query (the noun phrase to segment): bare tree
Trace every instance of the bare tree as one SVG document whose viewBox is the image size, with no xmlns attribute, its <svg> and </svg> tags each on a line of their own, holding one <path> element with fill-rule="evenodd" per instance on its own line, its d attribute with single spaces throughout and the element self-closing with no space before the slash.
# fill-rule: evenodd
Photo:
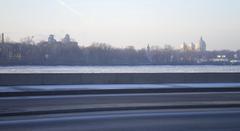
<svg viewBox="0 0 240 131">
<path fill-rule="evenodd" d="M 35 36 L 28 36 L 26 37 L 25 37 L 20 40 L 22 42 L 20 43 L 27 44 L 35 44 L 34 39 L 33 41 L 34 37 Z"/>
</svg>

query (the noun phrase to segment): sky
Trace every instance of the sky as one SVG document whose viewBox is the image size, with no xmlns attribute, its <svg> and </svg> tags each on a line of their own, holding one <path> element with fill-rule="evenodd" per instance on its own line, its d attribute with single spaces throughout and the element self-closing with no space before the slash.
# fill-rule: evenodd
<svg viewBox="0 0 240 131">
<path fill-rule="evenodd" d="M 228 49 L 233 50 L 240 49 L 240 0 L 0 0 L 0 32 L 4 32 L 12 41 L 19 41 L 23 38 L 29 36 L 34 36 L 35 41 L 47 40 L 49 34 L 54 34 L 57 40 L 62 39 L 66 33 L 70 34 L 73 39 L 79 42 L 79 45 L 87 46 L 94 42 L 106 43 L 116 47 L 124 47 L 132 45 L 138 48 L 145 48 L 148 44 L 163 47 L 168 44 L 178 49 L 183 42 L 189 43 L 194 42 L 198 42 L 201 36 L 206 41 L 208 50 L 215 50 Z"/>
</svg>

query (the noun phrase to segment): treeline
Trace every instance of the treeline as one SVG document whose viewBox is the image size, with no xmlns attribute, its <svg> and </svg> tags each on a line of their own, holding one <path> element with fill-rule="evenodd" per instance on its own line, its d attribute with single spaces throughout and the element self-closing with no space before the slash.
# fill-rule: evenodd
<svg viewBox="0 0 240 131">
<path fill-rule="evenodd" d="M 84 47 L 78 46 L 78 44 L 73 42 L 69 43 L 56 42 L 56 43 L 41 42 L 37 44 L 11 43 L 0 44 L 0 65 L 184 65 L 207 64 L 238 64 L 240 53 L 240 51 L 231 51 L 227 50 L 221 51 L 208 51 L 204 52 L 175 50 L 169 47 L 165 48 L 159 48 L 149 47 L 145 49 L 136 49 L 131 46 L 124 48 L 115 48 L 109 45 L 102 43 L 95 43 L 88 47 Z M 231 63 L 234 59 L 235 63 Z"/>
</svg>

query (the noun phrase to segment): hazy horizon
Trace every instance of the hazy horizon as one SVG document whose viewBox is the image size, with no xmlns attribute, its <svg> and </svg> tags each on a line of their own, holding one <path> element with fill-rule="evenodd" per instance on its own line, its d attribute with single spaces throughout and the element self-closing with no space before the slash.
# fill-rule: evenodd
<svg viewBox="0 0 240 131">
<path fill-rule="evenodd" d="M 99 0 L 13 0 L 0 0 L 0 13 L 1 17 L 0 28 L 0 32 L 4 32 L 12 41 L 17 41 L 27 36 L 34 36 L 36 41 L 47 40 L 49 34 L 54 34 L 59 41 L 67 33 L 81 45 L 87 46 L 94 42 L 103 42 L 111 45 L 115 47 L 124 47 L 129 45 L 133 45 L 137 48 L 144 48 L 148 44 L 162 47 L 167 44 L 177 48 L 184 42 L 189 43 L 194 42 L 198 42 L 201 36 L 207 43 L 207 48 L 210 50 L 229 49 L 233 50 L 240 49 L 240 0 L 146 0 Z"/>
</svg>

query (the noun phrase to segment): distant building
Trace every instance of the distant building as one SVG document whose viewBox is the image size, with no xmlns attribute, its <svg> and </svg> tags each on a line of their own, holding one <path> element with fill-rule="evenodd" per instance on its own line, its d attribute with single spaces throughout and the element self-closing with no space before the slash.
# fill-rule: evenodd
<svg viewBox="0 0 240 131">
<path fill-rule="evenodd" d="M 227 57 L 226 55 L 217 55 L 216 58 L 211 59 L 210 61 L 214 62 L 214 63 L 218 62 L 216 63 L 226 63 L 230 61 Z"/>
<path fill-rule="evenodd" d="M 201 36 L 200 40 L 196 45 L 196 50 L 198 51 L 202 51 L 200 52 L 206 51 L 206 43 Z"/>
<path fill-rule="evenodd" d="M 187 44 L 184 42 L 181 46 L 181 50 L 186 51 L 202 51 L 200 52 L 206 51 L 206 43 L 203 39 L 202 37 L 201 37 L 199 42 L 196 44 L 195 44 L 192 42 L 191 44 Z"/>
<path fill-rule="evenodd" d="M 195 44 L 191 43 L 193 44 L 189 44 L 189 45 L 184 42 L 181 46 L 181 49 L 184 51 L 195 51 Z"/>
<path fill-rule="evenodd" d="M 54 39 L 54 35 L 50 34 L 52 35 L 49 35 L 48 39 L 48 43 L 51 44 L 56 43 L 57 42 L 55 38 Z"/>
<path fill-rule="evenodd" d="M 4 43 L 4 33 L 2 33 L 1 36 L 1 41 L 3 45 Z"/>
<path fill-rule="evenodd" d="M 66 34 L 62 41 L 62 43 L 66 44 L 71 42 L 70 35 L 68 34 Z"/>
<path fill-rule="evenodd" d="M 64 38 L 62 40 L 62 44 L 65 44 L 71 46 L 69 45 L 74 46 L 78 46 L 78 43 L 72 40 L 69 34 L 66 34 Z"/>
<path fill-rule="evenodd" d="M 196 45 L 192 42 L 190 45 L 190 50 L 194 51 L 195 49 L 196 51 Z"/>
<path fill-rule="evenodd" d="M 191 47 L 184 42 L 181 46 L 181 49 L 184 51 L 190 51 L 190 49 Z"/>
</svg>

